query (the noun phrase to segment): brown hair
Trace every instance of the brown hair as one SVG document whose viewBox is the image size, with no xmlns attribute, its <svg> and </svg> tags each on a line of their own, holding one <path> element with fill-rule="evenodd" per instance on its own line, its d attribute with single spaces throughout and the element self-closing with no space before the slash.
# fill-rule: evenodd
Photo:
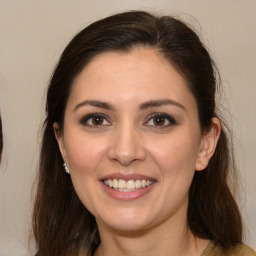
<svg viewBox="0 0 256 256">
<path fill-rule="evenodd" d="M 150 47 L 160 53 L 183 75 L 197 103 L 200 123 L 202 132 L 207 131 L 211 126 L 211 118 L 217 117 L 215 102 L 215 95 L 217 87 L 217 72 L 213 60 L 195 32 L 187 24 L 169 16 L 157 16 L 143 11 L 132 11 L 111 16 L 96 22 L 87 27 L 75 36 L 65 49 L 61 56 L 51 79 L 48 90 L 46 111 L 47 115 L 44 125 L 44 130 L 41 150 L 37 188 L 33 217 L 33 229 L 39 256 L 53 255 L 78 255 L 81 250 L 86 251 L 87 255 L 91 255 L 100 243 L 100 239 L 95 219 L 88 211 L 80 201 L 74 190 L 70 177 L 63 170 L 63 161 L 53 131 L 53 123 L 58 122 L 62 130 L 66 105 L 74 80 L 85 66 L 94 58 L 103 52 L 114 51 L 129 52 L 134 46 L 139 45 Z M 215 153 L 204 172 L 196 172 L 189 193 L 188 220 L 189 227 L 196 236 L 209 239 L 226 248 L 242 241 L 242 227 L 240 214 L 236 203 L 228 186 L 228 176 L 233 167 L 232 148 L 227 138 L 227 130 L 222 122 L 223 129 Z"/>
</svg>

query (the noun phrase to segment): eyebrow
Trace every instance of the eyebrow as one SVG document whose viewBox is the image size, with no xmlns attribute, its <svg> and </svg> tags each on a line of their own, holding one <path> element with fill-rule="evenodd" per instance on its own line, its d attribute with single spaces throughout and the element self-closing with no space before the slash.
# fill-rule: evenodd
<svg viewBox="0 0 256 256">
<path fill-rule="evenodd" d="M 74 110 L 72 111 L 75 111 L 81 107 L 89 105 L 92 106 L 105 109 L 110 110 L 114 110 L 114 107 L 110 104 L 108 103 L 95 100 L 86 100 L 82 102 L 75 106 Z"/>
<path fill-rule="evenodd" d="M 142 103 L 139 107 L 140 110 L 144 110 L 155 107 L 159 107 L 167 105 L 172 105 L 180 108 L 184 110 L 186 110 L 184 106 L 176 101 L 175 101 L 171 99 L 161 99 L 159 100 L 152 100 Z M 92 106 L 109 110 L 113 110 L 116 108 L 110 104 L 109 103 L 95 100 L 86 100 L 84 101 L 83 101 L 77 105 L 75 107 L 73 111 L 75 111 L 81 107 L 89 105 Z"/>
<path fill-rule="evenodd" d="M 152 100 L 141 104 L 139 108 L 141 109 L 139 110 L 145 110 L 149 108 L 156 107 L 158 107 L 166 105 L 172 105 L 180 108 L 184 110 L 186 110 L 184 106 L 178 102 L 171 99 L 162 99 L 158 100 Z"/>
</svg>

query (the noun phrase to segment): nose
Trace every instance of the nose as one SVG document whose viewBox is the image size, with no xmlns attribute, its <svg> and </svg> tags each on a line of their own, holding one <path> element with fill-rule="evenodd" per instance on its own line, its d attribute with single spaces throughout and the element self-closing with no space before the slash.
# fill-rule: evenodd
<svg viewBox="0 0 256 256">
<path fill-rule="evenodd" d="M 145 160 L 146 156 L 146 152 L 144 147 L 143 138 L 140 133 L 135 127 L 126 125 L 126 126 L 118 128 L 116 128 L 112 135 L 114 135 L 112 137 L 111 146 L 109 147 L 108 156 L 111 161 L 119 162 L 120 164 L 124 166 L 128 166 L 137 161 L 141 161 Z"/>
</svg>

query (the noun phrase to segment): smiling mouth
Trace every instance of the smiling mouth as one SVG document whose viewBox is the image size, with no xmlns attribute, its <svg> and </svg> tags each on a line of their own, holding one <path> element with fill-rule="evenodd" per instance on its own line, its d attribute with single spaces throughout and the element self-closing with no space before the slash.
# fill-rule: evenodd
<svg viewBox="0 0 256 256">
<path fill-rule="evenodd" d="M 130 180 L 128 180 L 126 181 L 122 179 L 106 179 L 102 181 L 105 185 L 117 191 L 123 192 L 127 192 L 136 191 L 136 190 L 145 188 L 151 186 L 154 182 L 155 181 L 142 179 Z"/>
</svg>

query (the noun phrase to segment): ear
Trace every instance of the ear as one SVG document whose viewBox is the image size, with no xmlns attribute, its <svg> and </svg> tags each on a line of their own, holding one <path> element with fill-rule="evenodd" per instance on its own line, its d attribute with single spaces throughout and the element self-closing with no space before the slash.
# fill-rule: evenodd
<svg viewBox="0 0 256 256">
<path fill-rule="evenodd" d="M 53 125 L 53 129 L 54 131 L 55 137 L 57 141 L 59 148 L 61 154 L 64 162 L 66 162 L 66 157 L 65 146 L 63 137 L 63 133 L 60 128 L 60 126 L 56 121 Z"/>
<path fill-rule="evenodd" d="M 204 170 L 207 166 L 209 162 L 210 159 L 214 153 L 220 136 L 221 130 L 221 126 L 220 122 L 218 118 L 214 117 L 213 119 L 212 117 L 212 124 L 210 130 L 205 133 L 203 133 L 201 140 L 201 144 L 199 150 L 195 168 L 196 171 L 200 171 Z"/>
</svg>

